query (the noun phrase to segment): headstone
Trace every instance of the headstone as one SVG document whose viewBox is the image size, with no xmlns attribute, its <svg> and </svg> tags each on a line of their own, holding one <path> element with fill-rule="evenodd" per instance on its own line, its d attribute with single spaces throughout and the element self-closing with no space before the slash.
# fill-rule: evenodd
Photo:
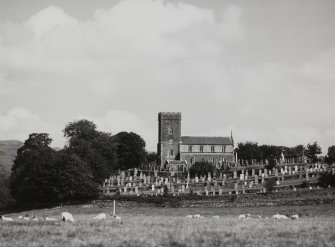
<svg viewBox="0 0 335 247">
<path fill-rule="evenodd" d="M 257 186 L 258 182 L 258 177 L 259 176 L 255 175 L 255 183 Z"/>
<path fill-rule="evenodd" d="M 156 185 L 152 184 L 152 191 L 155 191 L 155 186 Z"/>
<path fill-rule="evenodd" d="M 219 195 L 222 195 L 222 189 L 219 189 Z"/>
<path fill-rule="evenodd" d="M 233 178 L 236 179 L 237 177 L 237 171 L 235 169 L 233 172 Z"/>
<path fill-rule="evenodd" d="M 254 178 L 255 174 L 255 169 L 252 169 L 252 175 Z"/>
<path fill-rule="evenodd" d="M 240 180 L 244 180 L 244 174 L 242 172 L 240 175 Z"/>
</svg>

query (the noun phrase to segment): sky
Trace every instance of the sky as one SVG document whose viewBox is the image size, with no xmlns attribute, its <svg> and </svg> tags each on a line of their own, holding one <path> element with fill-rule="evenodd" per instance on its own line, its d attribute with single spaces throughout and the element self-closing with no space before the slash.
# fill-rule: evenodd
<svg viewBox="0 0 335 247">
<path fill-rule="evenodd" d="M 317 141 L 326 155 L 328 146 L 335 145 L 335 117 L 333 109 L 335 104 L 335 0 L 281 0 L 238 0 L 234 1 L 216 0 L 117 0 L 80 0 L 0 0 L 0 140 L 26 140 L 31 132 L 48 132 L 53 140 L 52 146 L 63 147 L 65 142 L 62 131 L 67 123 L 84 118 L 95 122 L 99 130 L 115 134 L 121 131 L 132 131 L 142 136 L 146 142 L 148 151 L 156 151 L 158 131 L 158 112 L 182 112 L 182 135 L 207 136 L 229 136 L 232 130 L 235 143 L 249 141 L 265 144 L 292 146 L 311 143 Z"/>
</svg>

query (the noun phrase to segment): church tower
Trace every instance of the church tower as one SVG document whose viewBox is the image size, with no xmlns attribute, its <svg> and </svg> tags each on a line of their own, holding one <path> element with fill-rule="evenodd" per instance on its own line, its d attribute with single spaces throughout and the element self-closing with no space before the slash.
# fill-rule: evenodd
<svg viewBox="0 0 335 247">
<path fill-rule="evenodd" d="M 158 143 L 157 147 L 158 161 L 158 165 L 163 166 L 167 160 L 174 160 L 179 159 L 180 153 L 179 146 L 181 139 L 181 112 L 160 112 L 158 115 Z"/>
</svg>

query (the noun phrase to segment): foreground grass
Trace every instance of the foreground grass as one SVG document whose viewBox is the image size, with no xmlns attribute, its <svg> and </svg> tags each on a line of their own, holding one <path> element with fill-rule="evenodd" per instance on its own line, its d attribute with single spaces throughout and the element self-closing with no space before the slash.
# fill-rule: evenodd
<svg viewBox="0 0 335 247">
<path fill-rule="evenodd" d="M 109 217 L 106 221 L 99 222 L 93 221 L 92 217 L 99 212 L 110 212 L 110 209 L 97 209 L 78 207 L 70 207 L 59 209 L 35 210 L 27 213 L 38 215 L 55 215 L 59 218 L 60 212 L 69 211 L 73 213 L 76 219 L 76 223 L 50 222 L 27 222 L 15 220 L 15 222 L 0 222 L 0 246 L 311 246 L 335 246 L 335 224 L 334 205 L 318 207 L 287 207 L 277 208 L 269 207 L 265 208 L 233 209 L 159 209 L 155 208 L 117 209 L 122 218 L 122 224 Z M 263 214 L 264 218 L 277 212 L 281 213 L 290 211 L 291 212 L 305 211 L 311 213 L 295 221 L 287 220 L 280 221 L 266 218 L 258 219 L 238 220 L 236 215 L 242 213 Z M 202 219 L 186 219 L 184 215 L 200 213 L 208 217 Z M 219 219 L 210 218 L 213 215 L 220 215 Z M 10 216 L 17 217 L 18 213 Z"/>
</svg>

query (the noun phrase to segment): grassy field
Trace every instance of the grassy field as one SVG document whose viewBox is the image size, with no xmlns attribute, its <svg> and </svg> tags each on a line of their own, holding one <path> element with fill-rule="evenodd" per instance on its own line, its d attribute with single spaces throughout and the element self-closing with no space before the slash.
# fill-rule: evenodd
<svg viewBox="0 0 335 247">
<path fill-rule="evenodd" d="M 60 212 L 67 211 L 72 213 L 76 219 L 76 223 L 52 222 L 41 221 L 37 222 L 28 221 L 0 222 L 0 246 L 287 246 L 335 246 L 335 205 L 321 205 L 319 206 L 296 206 L 274 207 L 240 208 L 177 208 L 138 208 L 132 209 L 118 208 L 116 213 L 122 217 L 121 223 L 109 217 L 104 221 L 97 222 L 92 219 L 99 212 L 111 213 L 111 208 L 89 208 L 81 206 L 68 206 L 59 208 L 36 210 L 7 215 L 15 218 L 19 215 L 29 214 L 41 217 L 42 215 L 55 216 L 60 220 Z M 303 216 L 297 220 L 274 220 L 269 217 L 276 213 L 288 214 L 299 213 Z M 243 213 L 259 214 L 264 217 L 260 219 L 238 220 L 237 216 Z M 204 219 L 185 219 L 187 214 L 203 214 Z M 219 219 L 212 218 L 213 215 L 220 215 Z"/>
</svg>

